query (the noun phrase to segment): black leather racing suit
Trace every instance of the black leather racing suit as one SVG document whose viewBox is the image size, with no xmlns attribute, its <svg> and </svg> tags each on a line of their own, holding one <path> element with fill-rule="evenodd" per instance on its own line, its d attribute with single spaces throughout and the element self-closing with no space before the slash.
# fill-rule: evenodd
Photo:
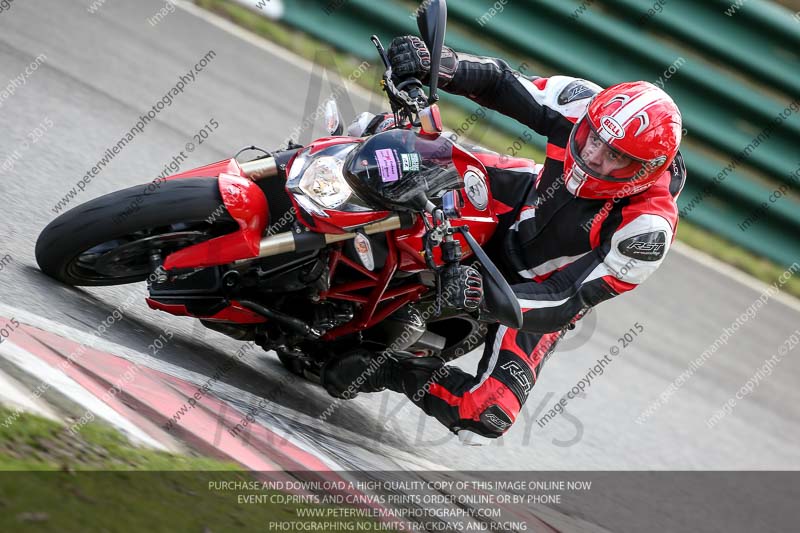
<svg viewBox="0 0 800 533">
<path fill-rule="evenodd" d="M 600 87 L 590 82 L 565 76 L 527 77 L 510 68 L 504 60 L 458 53 L 458 66 L 454 76 L 442 89 L 467 97 L 485 107 L 510 116 L 548 139 L 544 165 L 535 169 L 532 162 L 483 151 L 475 152 L 489 170 L 495 212 L 499 214 L 500 228 L 486 248 L 508 279 L 523 311 L 524 325 L 520 331 L 497 325 L 490 328 L 476 377 L 448 365 L 434 373 L 416 372 L 416 387 L 404 390 L 412 401 L 453 431 L 467 430 L 488 437 L 500 436 L 512 425 L 540 373 L 544 362 L 568 328 L 591 307 L 637 287 L 655 271 L 663 261 L 674 236 L 678 218 L 676 199 L 685 181 L 685 168 L 680 154 L 653 187 L 632 197 L 605 200 L 584 199 L 572 195 L 563 182 L 565 152 L 571 129 Z"/>
</svg>

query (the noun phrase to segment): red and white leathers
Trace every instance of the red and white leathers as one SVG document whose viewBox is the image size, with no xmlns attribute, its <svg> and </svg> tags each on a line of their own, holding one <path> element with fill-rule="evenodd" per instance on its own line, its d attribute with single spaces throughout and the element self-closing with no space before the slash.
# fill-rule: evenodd
<svg viewBox="0 0 800 533">
<path fill-rule="evenodd" d="M 630 196 L 594 199 L 578 197 L 564 182 L 564 163 L 573 126 L 585 113 L 591 98 L 602 89 L 589 81 L 562 76 L 528 78 L 510 68 L 503 60 L 458 53 L 458 66 L 454 76 L 442 89 L 461 95 L 515 119 L 547 138 L 546 161 L 536 173 L 528 162 L 491 153 L 477 153 L 489 170 L 496 212 L 500 214 L 500 229 L 486 248 L 510 282 L 523 310 L 524 326 L 518 331 L 502 326 L 491 327 L 476 377 L 455 368 L 442 369 L 426 381 L 421 374 L 418 392 L 404 391 L 415 403 L 460 436 L 476 434 L 493 438 L 504 433 L 516 418 L 539 374 L 543 363 L 565 331 L 591 307 L 633 289 L 646 280 L 663 262 L 676 230 L 678 219 L 676 200 L 685 182 L 685 168 L 679 153 L 648 189 Z"/>
</svg>

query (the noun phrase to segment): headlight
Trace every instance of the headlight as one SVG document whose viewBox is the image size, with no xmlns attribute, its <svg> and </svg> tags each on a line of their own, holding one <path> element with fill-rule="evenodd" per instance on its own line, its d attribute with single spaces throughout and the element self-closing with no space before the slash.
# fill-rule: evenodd
<svg viewBox="0 0 800 533">
<path fill-rule="evenodd" d="M 344 160 L 339 158 L 326 156 L 315 159 L 304 172 L 299 184 L 299 189 L 307 196 L 322 207 L 329 209 L 333 209 L 345 203 L 352 194 L 352 190 L 344 178 L 343 173 Z"/>
<path fill-rule="evenodd" d="M 309 147 L 299 153 L 292 164 L 287 177 L 287 187 L 301 207 L 307 212 L 323 217 L 329 216 L 323 209 L 337 209 L 356 212 L 373 210 L 364 204 L 351 188 L 344 176 L 343 170 L 346 158 L 356 147 L 356 143 L 332 146 L 312 155 Z"/>
</svg>

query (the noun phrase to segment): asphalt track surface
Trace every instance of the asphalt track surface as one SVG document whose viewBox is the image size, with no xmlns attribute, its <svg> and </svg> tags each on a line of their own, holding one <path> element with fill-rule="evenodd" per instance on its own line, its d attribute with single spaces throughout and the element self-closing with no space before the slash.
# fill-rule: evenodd
<svg viewBox="0 0 800 533">
<path fill-rule="evenodd" d="M 649 418 L 638 424 L 635 419 L 758 298 L 763 287 L 693 255 L 676 251 L 650 280 L 634 292 L 600 306 L 549 361 L 519 420 L 503 440 L 490 447 L 464 447 L 443 428 L 393 393 L 364 396 L 343 404 L 323 424 L 318 418 L 332 400 L 316 385 L 297 381 L 260 416 L 273 422 L 286 413 L 302 413 L 294 429 L 349 469 L 441 467 L 459 470 L 797 470 L 800 465 L 799 366 L 793 350 L 726 416 L 711 429 L 706 422 L 800 326 L 800 304 L 784 297 L 771 298 Z M 210 50 L 217 54 L 194 81 L 70 203 L 70 207 L 106 193 L 152 180 L 182 149 L 188 156 L 182 170 L 232 156 L 242 145 L 278 146 L 322 100 L 308 90 L 312 79 L 307 63 L 270 45 L 257 45 L 180 8 L 154 27 L 146 22 L 165 4 L 156 0 L 106 3 L 95 15 L 87 12 L 88 1 L 28 0 L 0 13 L 0 90 L 43 53 L 47 58 L 0 106 L 0 165 L 16 149 L 20 156 L 13 165 L 0 168 L 0 257 L 11 256 L 0 272 L 0 302 L 89 333 L 133 291 L 144 294 L 143 286 L 87 289 L 68 288 L 42 275 L 34 261 L 34 244 L 41 229 L 56 216 L 52 208 L 157 101 Z M 239 342 L 206 330 L 193 321 L 154 313 L 140 300 L 128 309 L 125 321 L 106 334 L 107 340 L 141 351 L 165 325 L 176 331 L 178 339 L 157 356 L 182 368 L 208 374 L 240 346 Z M 248 368 L 231 373 L 224 381 L 259 397 L 288 377 L 272 353 L 247 357 Z M 535 421 L 580 381 L 637 321 L 644 329 L 567 408 L 568 416 L 557 416 L 542 428 Z M 213 118 L 221 126 L 189 154 L 185 146 Z M 380 108 L 380 99 L 364 102 L 362 90 L 347 93 L 358 110 Z M 46 119 L 53 124 L 34 145 L 23 144 L 29 133 Z M 471 354 L 458 364 L 474 371 L 478 354 Z M 383 443 L 378 454 L 370 443 Z"/>
</svg>

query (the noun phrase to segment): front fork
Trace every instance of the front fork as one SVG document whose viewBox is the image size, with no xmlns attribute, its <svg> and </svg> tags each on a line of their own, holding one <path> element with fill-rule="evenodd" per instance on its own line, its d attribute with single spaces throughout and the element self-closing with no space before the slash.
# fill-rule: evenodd
<svg viewBox="0 0 800 533">
<path fill-rule="evenodd" d="M 454 231 L 443 210 L 429 205 L 432 218 L 430 225 L 426 222 L 428 229 L 424 236 L 424 243 L 425 259 L 428 266 L 436 275 L 436 299 L 434 303 L 434 316 L 439 317 L 441 313 L 441 303 L 443 299 L 443 289 L 442 282 L 443 274 L 459 267 L 463 254 L 460 242 L 453 237 Z M 437 266 L 434 257 L 433 249 L 438 246 L 441 251 L 442 266 Z"/>
</svg>

